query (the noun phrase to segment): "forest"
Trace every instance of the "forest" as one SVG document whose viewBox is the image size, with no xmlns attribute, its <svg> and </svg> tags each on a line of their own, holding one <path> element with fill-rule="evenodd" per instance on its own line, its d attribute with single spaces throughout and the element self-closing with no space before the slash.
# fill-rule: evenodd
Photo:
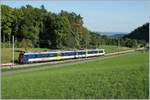
<svg viewBox="0 0 150 100">
<path fill-rule="evenodd" d="M 1 5 L 1 14 L 2 12 L 1 19 L 1 31 L 2 43 L 12 43 L 9 41 L 12 41 L 12 36 L 16 37 L 15 38 L 15 46 L 19 48 L 25 47 L 36 48 L 40 48 L 61 49 L 78 49 L 93 48 L 97 48 L 101 45 L 115 45 L 131 47 L 145 46 L 148 42 L 148 38 L 147 34 L 149 34 L 146 27 L 149 27 L 149 23 L 145 24 L 143 30 L 143 27 L 137 29 L 127 35 L 123 37 L 117 38 L 104 35 L 101 35 L 96 32 L 91 31 L 82 25 L 84 24 L 82 16 L 73 12 L 69 12 L 61 10 L 61 12 L 57 13 L 52 13 L 54 12 L 47 11 L 43 5 L 42 4 L 40 8 L 36 8 L 29 5 L 23 6 L 19 8 L 13 8 L 6 5 Z M 142 36 L 144 38 L 137 38 L 135 37 L 140 37 Z M 146 32 L 146 37 L 145 35 Z M 136 34 L 138 35 L 133 35 Z"/>
<path fill-rule="evenodd" d="M 140 40 L 146 40 L 144 41 L 149 42 L 149 23 L 147 23 L 143 25 L 134 30 L 129 34 L 124 36 L 124 38 L 128 38 Z"/>
</svg>

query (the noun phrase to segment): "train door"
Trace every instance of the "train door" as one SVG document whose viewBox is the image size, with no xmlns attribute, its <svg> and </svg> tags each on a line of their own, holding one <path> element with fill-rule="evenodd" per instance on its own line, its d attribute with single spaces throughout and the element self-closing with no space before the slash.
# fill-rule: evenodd
<svg viewBox="0 0 150 100">
<path fill-rule="evenodd" d="M 22 64 L 23 62 L 23 60 L 24 52 L 20 52 L 18 59 L 18 62 Z"/>
</svg>

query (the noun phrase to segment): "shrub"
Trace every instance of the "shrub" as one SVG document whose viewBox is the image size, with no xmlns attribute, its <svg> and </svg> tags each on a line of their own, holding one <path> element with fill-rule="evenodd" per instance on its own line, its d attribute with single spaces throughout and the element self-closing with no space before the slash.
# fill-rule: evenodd
<svg viewBox="0 0 150 100">
<path fill-rule="evenodd" d="M 26 51 L 28 48 L 32 48 L 33 46 L 32 41 L 28 39 L 24 39 L 20 42 L 19 47 L 21 48 L 25 48 Z"/>
</svg>

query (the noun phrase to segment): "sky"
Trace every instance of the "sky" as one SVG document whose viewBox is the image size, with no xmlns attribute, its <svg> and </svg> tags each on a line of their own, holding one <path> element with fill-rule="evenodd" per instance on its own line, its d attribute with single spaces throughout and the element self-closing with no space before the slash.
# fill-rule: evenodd
<svg viewBox="0 0 150 100">
<path fill-rule="evenodd" d="M 83 17 L 84 25 L 85 27 L 92 31 L 101 32 L 130 32 L 132 31 L 139 26 L 140 26 L 150 21 L 149 17 L 150 7 L 149 9 L 150 1 L 148 0 L 23 0 L 1 0 L 1 4 L 5 4 L 10 6 L 11 7 L 15 7 L 20 8 L 18 7 L 24 6 L 28 4 L 32 5 L 34 7 L 38 7 L 38 8 L 42 5 L 44 5 L 47 10 L 53 12 L 58 13 L 62 10 L 64 10 L 70 12 L 76 12 L 74 13 L 79 14 Z"/>
</svg>

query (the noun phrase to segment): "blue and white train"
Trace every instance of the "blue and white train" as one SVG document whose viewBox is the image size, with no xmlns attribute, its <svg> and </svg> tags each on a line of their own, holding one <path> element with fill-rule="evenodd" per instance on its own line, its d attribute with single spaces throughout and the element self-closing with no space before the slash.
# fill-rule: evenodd
<svg viewBox="0 0 150 100">
<path fill-rule="evenodd" d="M 26 63 L 41 62 L 48 61 L 58 60 L 69 59 L 82 58 L 96 56 L 104 55 L 105 53 L 104 49 L 86 49 L 88 50 L 83 50 L 67 51 L 57 51 L 41 52 L 36 52 L 20 53 L 20 54 L 18 59 L 19 63 L 25 64 Z"/>
</svg>

